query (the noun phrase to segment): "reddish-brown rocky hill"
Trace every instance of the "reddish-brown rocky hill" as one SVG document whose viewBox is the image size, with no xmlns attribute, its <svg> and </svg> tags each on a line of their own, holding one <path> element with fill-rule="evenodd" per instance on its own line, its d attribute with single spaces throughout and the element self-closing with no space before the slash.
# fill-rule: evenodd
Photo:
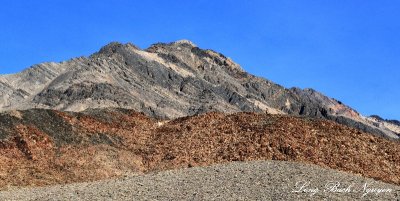
<svg viewBox="0 0 400 201">
<path fill-rule="evenodd" d="M 160 170 L 198 166 L 235 161 L 264 160 L 284 160 L 308 163 L 361 175 L 400 185 L 400 144 L 395 141 L 386 140 L 331 121 L 287 116 L 250 113 L 238 113 L 229 115 L 220 113 L 210 113 L 167 121 L 157 120 L 131 110 L 115 109 L 96 109 L 78 113 L 37 109 L 22 111 L 11 111 L 0 114 L 0 187 L 11 186 L 43 185 L 84 181 L 89 181 Z"/>
</svg>

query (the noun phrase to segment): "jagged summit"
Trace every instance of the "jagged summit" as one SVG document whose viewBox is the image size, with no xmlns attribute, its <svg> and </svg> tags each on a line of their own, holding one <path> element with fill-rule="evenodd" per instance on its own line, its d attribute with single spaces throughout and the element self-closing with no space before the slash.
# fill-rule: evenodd
<svg viewBox="0 0 400 201">
<path fill-rule="evenodd" d="M 156 43 L 151 45 L 148 49 L 150 49 L 155 46 L 155 47 L 166 46 L 175 46 L 173 47 L 179 46 L 178 49 L 183 47 L 191 48 L 198 47 L 195 43 L 191 41 L 186 39 L 181 39 L 183 40 L 180 40 L 168 43 L 160 43 L 162 42 Z"/>
<path fill-rule="evenodd" d="M 303 90 L 298 88 L 287 89 L 266 79 L 254 76 L 246 72 L 237 64 L 229 58 L 220 53 L 210 50 L 200 48 L 188 40 L 182 40 L 170 43 L 157 43 L 144 50 L 130 43 L 123 44 L 118 42 L 113 42 L 103 47 L 96 53 L 87 58 L 82 57 L 59 63 L 42 63 L 17 74 L 0 76 L 0 110 L 17 110 L 35 108 L 40 108 L 70 111 L 81 111 L 91 108 L 104 108 L 109 107 L 133 109 L 151 116 L 162 118 L 174 118 L 214 111 L 229 113 L 247 111 L 265 113 L 299 115 L 316 118 L 326 118 L 379 135 L 397 139 L 399 130 L 389 124 L 378 126 L 349 107 L 314 90 L 308 89 Z"/>
<path fill-rule="evenodd" d="M 94 54 L 102 54 L 109 55 L 117 53 L 119 51 L 124 48 L 132 48 L 138 50 L 140 50 L 140 48 L 131 43 L 121 44 L 123 43 L 117 42 L 112 42 L 104 46 L 96 53 Z"/>
<path fill-rule="evenodd" d="M 179 40 L 173 43 L 176 44 L 185 44 L 189 45 L 193 47 L 197 47 L 198 46 L 191 41 L 186 39 L 181 39 L 183 40 Z"/>
</svg>

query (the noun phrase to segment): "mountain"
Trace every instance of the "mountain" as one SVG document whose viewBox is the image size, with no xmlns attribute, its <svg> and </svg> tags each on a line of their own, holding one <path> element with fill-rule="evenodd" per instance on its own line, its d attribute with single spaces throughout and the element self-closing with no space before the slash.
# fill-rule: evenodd
<svg viewBox="0 0 400 201">
<path fill-rule="evenodd" d="M 249 112 L 298 115 L 307 117 L 327 119 L 377 135 L 393 139 L 399 139 L 399 125 L 389 122 L 379 125 L 339 101 L 328 97 L 312 89 L 285 88 L 266 79 L 249 74 L 229 58 L 212 50 L 201 49 L 187 39 L 170 43 L 157 43 L 143 50 L 130 43 L 124 44 L 114 42 L 105 46 L 89 57 L 81 57 L 58 63 L 45 63 L 36 65 L 19 73 L 11 75 L 1 75 L 0 80 L 0 110 L 5 111 L 38 108 L 80 112 L 90 108 L 124 108 L 142 112 L 152 117 L 167 119 L 173 119 L 213 111 L 228 113 L 233 113 L 242 111 Z"/>
</svg>

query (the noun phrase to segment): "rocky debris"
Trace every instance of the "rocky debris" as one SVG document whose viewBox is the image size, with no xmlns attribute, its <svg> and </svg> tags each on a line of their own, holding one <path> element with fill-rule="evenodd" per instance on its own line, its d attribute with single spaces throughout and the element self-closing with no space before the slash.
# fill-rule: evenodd
<svg viewBox="0 0 400 201">
<path fill-rule="evenodd" d="M 160 172 L 152 174 L 130 176 L 115 180 L 109 180 L 90 183 L 81 183 L 65 185 L 59 185 L 48 187 L 11 189 L 7 191 L 0 191 L 0 200 L 111 200 L 232 200 L 396 200 L 400 198 L 400 187 L 353 175 L 338 171 L 331 170 L 312 165 L 280 161 L 261 161 L 257 162 L 236 162 L 207 167 L 200 167 Z M 310 184 L 301 190 L 301 186 L 307 182 Z"/>
<path fill-rule="evenodd" d="M 82 111 L 89 108 L 98 108 L 117 107 L 137 110 L 153 117 L 170 119 L 215 111 L 230 113 L 245 111 L 264 113 L 268 111 L 275 113 L 282 113 L 335 120 L 348 126 L 352 126 L 377 135 L 393 139 L 399 138 L 393 129 L 393 122 L 388 122 L 377 127 L 352 109 L 339 101 L 325 96 L 311 89 L 286 88 L 262 78 L 257 77 L 247 73 L 237 64 L 223 54 L 210 50 L 201 49 L 187 39 L 170 43 L 157 43 L 143 50 L 130 43 L 124 44 L 116 42 L 110 43 L 88 58 L 82 57 L 59 63 L 47 63 L 36 65 L 18 74 L 0 76 L 0 110 L 8 110 L 40 108 L 68 111 Z"/>
<path fill-rule="evenodd" d="M 88 181 L 118 177 L 134 174 L 223 163 L 235 161 L 271 160 L 297 161 L 343 171 L 395 184 L 400 184 L 400 143 L 367 134 L 355 129 L 328 120 L 256 113 L 239 113 L 235 114 L 211 113 L 169 120 L 154 119 L 128 109 L 90 109 L 80 113 L 38 109 L 23 111 L 0 113 L 0 186 L 25 186 L 59 184 Z"/>
</svg>

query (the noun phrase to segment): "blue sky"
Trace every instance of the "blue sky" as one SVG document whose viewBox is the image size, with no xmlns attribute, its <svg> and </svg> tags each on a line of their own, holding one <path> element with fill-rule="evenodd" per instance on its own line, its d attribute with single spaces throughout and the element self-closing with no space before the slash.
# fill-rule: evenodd
<svg viewBox="0 0 400 201">
<path fill-rule="evenodd" d="M 216 50 L 230 57 L 251 73 L 269 79 L 286 87 L 314 88 L 351 106 L 365 115 L 378 114 L 385 118 L 400 119 L 400 108 L 398 104 L 400 97 L 400 20 L 400 1 L 388 0 L 375 1 L 355 0 L 341 0 L 333 1 L 319 0 L 309 1 L 305 0 L 247 1 L 224 0 L 172 1 L 133 1 L 71 0 L 67 1 L 55 0 L 26 1 L 18 0 L 2 0 L 0 11 L 0 74 L 17 72 L 34 64 L 47 61 L 60 61 L 79 56 L 88 56 L 110 41 L 131 42 L 144 49 L 154 42 L 167 42 L 183 39 L 191 40 L 201 47 Z"/>
</svg>

